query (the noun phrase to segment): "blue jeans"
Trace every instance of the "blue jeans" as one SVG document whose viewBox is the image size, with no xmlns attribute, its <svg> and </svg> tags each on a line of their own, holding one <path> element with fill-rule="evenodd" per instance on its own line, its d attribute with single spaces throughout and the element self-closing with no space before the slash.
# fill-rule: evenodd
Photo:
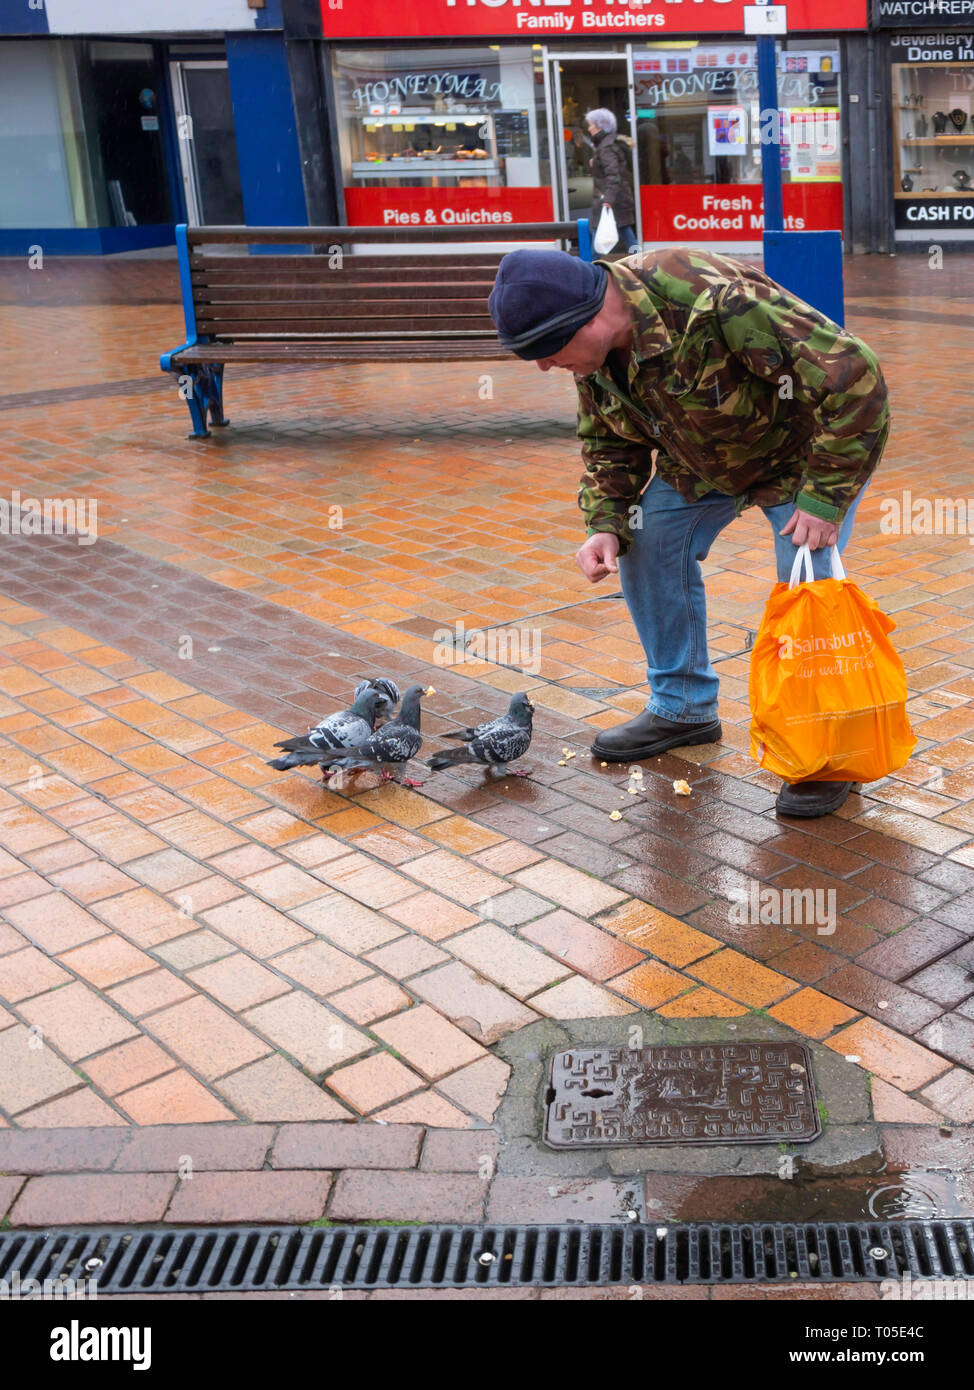
<svg viewBox="0 0 974 1390">
<path fill-rule="evenodd" d="M 626 256 L 633 254 L 632 248 L 635 247 L 639 248 L 639 244 L 635 229 L 632 225 L 625 225 L 618 228 L 618 237 L 617 250 L 620 244 Z"/>
<path fill-rule="evenodd" d="M 651 696 L 645 710 L 673 721 L 708 723 L 718 718 L 718 677 L 710 661 L 707 644 L 705 587 L 700 567 L 718 534 L 734 519 L 734 499 L 715 491 L 689 503 L 657 473 L 641 496 L 642 527 L 633 530 L 632 548 L 618 561 L 624 597 L 647 658 Z M 791 538 L 780 533 L 795 511 L 794 503 L 762 508 L 773 529 L 779 581 L 788 582 L 796 551 Z M 830 577 L 830 547 L 812 552 L 814 578 Z M 850 535 L 860 492 L 840 526 L 838 546 L 841 553 Z"/>
</svg>

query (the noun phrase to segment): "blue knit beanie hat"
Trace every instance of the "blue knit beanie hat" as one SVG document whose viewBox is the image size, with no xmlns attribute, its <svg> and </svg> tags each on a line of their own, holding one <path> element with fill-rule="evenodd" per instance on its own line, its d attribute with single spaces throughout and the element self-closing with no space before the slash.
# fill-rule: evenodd
<svg viewBox="0 0 974 1390">
<path fill-rule="evenodd" d="M 609 281 L 605 267 L 556 250 L 516 250 L 502 257 L 488 305 L 502 345 L 521 358 L 530 361 L 552 356 L 564 348 L 574 335 L 600 311 Z"/>
</svg>

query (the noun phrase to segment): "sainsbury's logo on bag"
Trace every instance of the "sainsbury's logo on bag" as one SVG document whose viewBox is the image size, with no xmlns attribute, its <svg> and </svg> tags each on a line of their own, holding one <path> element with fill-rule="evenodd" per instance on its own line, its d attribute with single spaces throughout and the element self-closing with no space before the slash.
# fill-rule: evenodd
<svg viewBox="0 0 974 1390">
<path fill-rule="evenodd" d="M 872 650 L 874 643 L 873 633 L 861 628 L 852 631 L 805 638 L 783 635 L 777 638 L 779 659 L 787 661 L 798 660 L 821 653 L 833 654 L 856 653 L 860 656 L 866 655 Z"/>
</svg>

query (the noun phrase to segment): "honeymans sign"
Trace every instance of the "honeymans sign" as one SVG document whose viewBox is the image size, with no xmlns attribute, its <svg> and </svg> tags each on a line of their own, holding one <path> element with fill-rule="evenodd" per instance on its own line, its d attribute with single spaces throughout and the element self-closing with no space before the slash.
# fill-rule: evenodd
<svg viewBox="0 0 974 1390">
<path fill-rule="evenodd" d="M 966 26 L 974 22 L 974 0 L 878 0 L 877 14 L 879 27 L 915 27 L 918 23 L 931 22 L 941 26 Z"/>
</svg>

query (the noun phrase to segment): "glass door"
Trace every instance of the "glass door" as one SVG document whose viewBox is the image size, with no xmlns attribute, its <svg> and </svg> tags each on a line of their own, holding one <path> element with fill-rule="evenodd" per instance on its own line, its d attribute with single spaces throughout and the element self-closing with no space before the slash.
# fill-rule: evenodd
<svg viewBox="0 0 974 1390">
<path fill-rule="evenodd" d="M 172 61 L 170 65 L 174 106 L 176 115 L 182 175 L 189 225 L 241 225 L 245 223 L 228 69 L 226 61 Z"/>
<path fill-rule="evenodd" d="M 617 120 L 617 138 L 627 149 L 636 210 L 636 229 L 640 242 L 642 237 L 633 119 L 634 113 L 630 67 L 627 54 L 565 54 L 549 51 L 547 56 L 549 101 L 552 114 L 553 161 L 557 178 L 558 216 L 567 221 L 590 216 L 595 195 L 591 163 L 596 148 L 584 119 L 587 111 L 598 108 L 610 110 Z"/>
</svg>

